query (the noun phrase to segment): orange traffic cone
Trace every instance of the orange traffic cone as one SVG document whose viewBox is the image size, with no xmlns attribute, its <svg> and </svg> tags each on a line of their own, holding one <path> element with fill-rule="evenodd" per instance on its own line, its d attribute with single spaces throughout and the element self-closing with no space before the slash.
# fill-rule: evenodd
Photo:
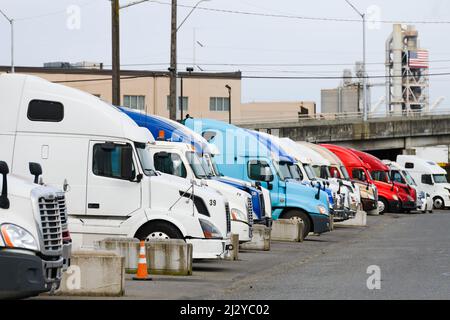
<svg viewBox="0 0 450 320">
<path fill-rule="evenodd" d="M 133 280 L 143 281 L 147 281 L 152 280 L 152 279 L 148 277 L 147 265 L 146 254 L 145 245 L 145 241 L 142 240 L 140 243 L 140 250 L 138 262 L 138 267 L 137 272 L 135 277 L 133 277 Z"/>
</svg>

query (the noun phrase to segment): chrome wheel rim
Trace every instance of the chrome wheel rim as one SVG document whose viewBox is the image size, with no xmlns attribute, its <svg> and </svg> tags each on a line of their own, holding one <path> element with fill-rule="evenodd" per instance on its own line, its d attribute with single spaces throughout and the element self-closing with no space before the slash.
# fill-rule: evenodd
<svg viewBox="0 0 450 320">
<path fill-rule="evenodd" d="M 434 207 L 438 209 L 441 209 L 443 205 L 443 201 L 440 199 L 438 198 L 434 200 Z"/>
<path fill-rule="evenodd" d="M 158 232 L 153 232 L 148 235 L 146 239 L 146 241 L 153 240 L 159 240 L 164 239 L 162 240 L 169 239 L 171 238 L 166 234 L 164 232 L 160 232 L 156 231 Z"/>
</svg>

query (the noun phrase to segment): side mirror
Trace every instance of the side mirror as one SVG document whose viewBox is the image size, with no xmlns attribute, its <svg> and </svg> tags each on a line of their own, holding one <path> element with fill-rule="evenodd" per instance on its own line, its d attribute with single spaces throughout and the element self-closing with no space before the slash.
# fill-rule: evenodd
<svg viewBox="0 0 450 320">
<path fill-rule="evenodd" d="M 32 176 L 33 174 L 34 178 L 34 183 L 37 184 L 39 183 L 39 176 L 43 175 L 42 174 L 42 168 L 40 164 L 38 163 L 30 162 L 29 165 L 29 170 Z"/>
<path fill-rule="evenodd" d="M 315 199 L 319 200 L 320 198 L 320 194 L 321 188 L 319 183 L 318 186 L 318 190 L 315 196 Z"/>
<path fill-rule="evenodd" d="M 273 190 L 273 184 L 269 182 L 267 182 L 267 189 L 269 190 Z"/>
<path fill-rule="evenodd" d="M 121 157 L 122 155 L 121 163 L 122 167 L 121 168 L 122 178 L 131 181 L 133 181 L 136 177 L 133 171 L 133 151 L 132 147 L 122 148 L 122 152 Z"/>
<path fill-rule="evenodd" d="M 0 173 L 3 177 L 2 178 L 2 188 L 0 198 L 0 208 L 5 209 L 9 209 L 10 205 L 9 198 L 8 200 L 7 193 L 7 176 L 9 173 L 9 168 L 6 162 L 2 161 L 0 161 Z"/>
</svg>

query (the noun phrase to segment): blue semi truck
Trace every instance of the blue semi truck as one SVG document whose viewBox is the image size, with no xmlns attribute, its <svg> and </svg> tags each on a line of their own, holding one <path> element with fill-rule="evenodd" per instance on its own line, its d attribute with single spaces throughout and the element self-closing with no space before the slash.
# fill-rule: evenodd
<svg viewBox="0 0 450 320">
<path fill-rule="evenodd" d="M 216 159 L 217 166 L 224 175 L 260 184 L 270 190 L 272 210 L 272 218 L 275 220 L 279 218 L 286 219 L 301 219 L 304 223 L 304 238 L 309 232 L 320 233 L 328 232 L 330 228 L 329 205 L 328 194 L 319 188 L 313 188 L 294 181 L 288 165 L 295 160 L 268 147 L 268 143 L 254 134 L 246 130 L 224 122 L 208 119 L 195 119 L 189 118 L 184 121 L 185 125 L 202 136 L 209 142 L 217 146 L 221 152 L 220 157 Z"/>
</svg>

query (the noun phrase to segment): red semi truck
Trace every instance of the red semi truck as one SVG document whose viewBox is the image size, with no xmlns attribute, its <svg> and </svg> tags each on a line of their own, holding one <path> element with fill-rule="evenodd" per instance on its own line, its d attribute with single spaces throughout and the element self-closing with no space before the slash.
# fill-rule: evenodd
<svg viewBox="0 0 450 320">
<path fill-rule="evenodd" d="M 379 200 L 383 203 L 380 207 L 384 206 L 384 211 L 380 209 L 380 213 L 389 210 L 397 212 L 409 212 L 412 210 L 416 210 L 416 192 L 414 188 L 406 184 L 393 181 L 390 178 L 390 171 L 388 166 L 386 165 L 379 159 L 374 156 L 364 152 L 352 149 L 353 152 L 360 157 L 362 161 L 366 163 L 371 168 L 369 169 L 372 179 L 374 180 L 379 192 Z"/>
</svg>

